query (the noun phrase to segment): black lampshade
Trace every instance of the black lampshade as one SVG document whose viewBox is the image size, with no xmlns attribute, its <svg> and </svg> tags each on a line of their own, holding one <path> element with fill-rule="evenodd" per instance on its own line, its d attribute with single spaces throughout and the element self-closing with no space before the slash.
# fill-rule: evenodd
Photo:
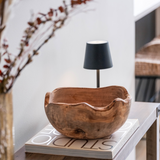
<svg viewBox="0 0 160 160">
<path fill-rule="evenodd" d="M 113 66 L 111 57 L 110 52 L 109 45 L 107 41 L 89 41 L 91 42 L 87 42 L 86 47 L 85 57 L 84 66 L 85 69 L 97 69 L 95 70 L 110 68 Z"/>
</svg>

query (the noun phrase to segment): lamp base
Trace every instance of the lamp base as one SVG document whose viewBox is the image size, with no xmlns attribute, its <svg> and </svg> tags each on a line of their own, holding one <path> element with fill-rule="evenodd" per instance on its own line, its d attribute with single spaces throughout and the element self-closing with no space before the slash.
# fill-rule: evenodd
<svg viewBox="0 0 160 160">
<path fill-rule="evenodd" d="M 100 86 L 100 72 L 101 71 L 97 70 L 97 88 L 101 87 Z"/>
</svg>

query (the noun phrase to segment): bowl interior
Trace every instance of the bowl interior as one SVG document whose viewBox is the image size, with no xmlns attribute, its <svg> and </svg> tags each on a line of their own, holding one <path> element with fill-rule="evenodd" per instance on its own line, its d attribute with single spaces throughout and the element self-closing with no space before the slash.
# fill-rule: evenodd
<svg viewBox="0 0 160 160">
<path fill-rule="evenodd" d="M 117 86 L 109 86 L 111 87 L 99 88 L 59 88 L 53 91 L 50 98 L 49 103 L 71 103 L 69 104 L 76 103 L 80 103 L 85 102 L 93 106 L 100 107 L 102 107 L 108 105 L 116 98 L 126 99 L 128 95 L 128 94 L 127 90 L 123 87 Z"/>
</svg>

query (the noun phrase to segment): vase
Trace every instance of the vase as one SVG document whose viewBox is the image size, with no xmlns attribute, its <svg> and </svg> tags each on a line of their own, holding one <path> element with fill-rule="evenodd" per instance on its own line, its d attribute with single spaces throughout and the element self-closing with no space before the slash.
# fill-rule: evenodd
<svg viewBox="0 0 160 160">
<path fill-rule="evenodd" d="M 12 96 L 12 92 L 10 92 L 5 94 L 1 93 L 0 96 L 0 160 L 13 160 L 13 138 L 12 134 L 13 118 L 13 109 Z"/>
</svg>

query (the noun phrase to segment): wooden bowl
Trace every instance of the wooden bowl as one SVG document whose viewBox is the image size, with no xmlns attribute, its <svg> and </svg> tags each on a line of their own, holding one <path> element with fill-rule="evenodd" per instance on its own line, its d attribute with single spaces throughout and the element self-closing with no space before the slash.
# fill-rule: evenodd
<svg viewBox="0 0 160 160">
<path fill-rule="evenodd" d="M 130 109 L 131 102 L 131 98 L 127 91 L 124 87 L 118 86 L 108 86 L 110 87 L 98 88 L 59 88 L 50 93 L 46 93 L 45 98 L 45 111 L 48 118 L 50 122 L 56 130 L 66 136 L 79 139 L 93 139 L 102 138 L 110 135 L 120 128 L 124 123 L 127 119 Z"/>
</svg>

